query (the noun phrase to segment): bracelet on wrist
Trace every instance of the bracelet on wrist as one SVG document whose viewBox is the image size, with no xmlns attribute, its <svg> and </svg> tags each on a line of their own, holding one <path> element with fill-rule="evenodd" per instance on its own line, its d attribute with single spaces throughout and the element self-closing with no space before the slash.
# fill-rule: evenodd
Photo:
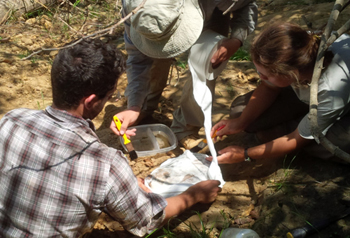
<svg viewBox="0 0 350 238">
<path fill-rule="evenodd" d="M 255 160 L 251 158 L 250 158 L 248 154 L 248 149 L 250 148 L 245 148 L 244 151 L 244 161 L 247 162 L 252 162 Z"/>
</svg>

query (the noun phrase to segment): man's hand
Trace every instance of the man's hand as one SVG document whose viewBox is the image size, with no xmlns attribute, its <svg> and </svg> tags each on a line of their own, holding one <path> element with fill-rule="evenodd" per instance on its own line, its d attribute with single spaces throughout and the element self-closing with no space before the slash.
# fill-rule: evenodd
<svg viewBox="0 0 350 238">
<path fill-rule="evenodd" d="M 224 39 L 220 45 L 219 46 L 217 51 L 213 55 L 211 60 L 212 66 L 214 69 L 218 67 L 223 62 L 227 60 L 240 48 L 242 44 L 240 40 L 233 38 L 231 39 Z"/>
<path fill-rule="evenodd" d="M 133 130 L 127 130 L 127 128 L 135 123 L 140 113 L 140 111 L 138 110 L 132 109 L 128 109 L 126 110 L 121 112 L 117 114 L 116 115 L 122 123 L 120 131 L 117 129 L 115 124 L 113 120 L 111 121 L 110 128 L 116 135 L 121 136 L 125 133 L 127 134 L 128 138 L 135 135 L 135 129 Z"/>
<path fill-rule="evenodd" d="M 192 186 L 182 193 L 174 197 L 170 197 L 166 199 L 168 204 L 164 211 L 166 215 L 163 224 L 165 224 L 170 218 L 183 212 L 192 206 L 197 203 L 209 203 L 213 202 L 216 198 L 218 194 L 222 190 L 219 186 L 221 181 L 213 180 L 207 180 L 198 183 Z"/>
<path fill-rule="evenodd" d="M 186 193 L 193 197 L 197 204 L 198 203 L 209 203 L 213 202 L 216 198 L 218 194 L 222 189 L 219 187 L 220 183 L 218 180 L 207 180 L 198 183 L 194 185 L 187 189 L 184 193 Z"/>
<path fill-rule="evenodd" d="M 147 193 L 149 193 L 152 191 L 147 187 L 146 187 L 144 183 L 144 179 L 139 177 L 137 177 L 138 184 L 141 189 Z"/>
<path fill-rule="evenodd" d="M 244 148 L 239 146 L 229 146 L 217 152 L 220 156 L 217 157 L 217 159 L 219 164 L 227 164 L 238 163 L 244 161 L 245 157 L 244 156 Z M 207 160 L 212 161 L 212 156 L 206 158 Z"/>
</svg>

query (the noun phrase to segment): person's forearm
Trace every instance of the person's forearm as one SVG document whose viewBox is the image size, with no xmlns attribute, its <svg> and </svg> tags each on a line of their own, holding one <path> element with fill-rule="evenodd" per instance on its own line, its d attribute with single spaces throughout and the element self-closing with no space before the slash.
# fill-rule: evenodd
<svg viewBox="0 0 350 238">
<path fill-rule="evenodd" d="M 280 88 L 272 88 L 262 83 L 257 88 L 252 95 L 247 105 L 239 118 L 239 122 L 240 126 L 243 130 L 258 118 L 264 111 L 270 107 L 277 97 L 280 92 Z"/>
<path fill-rule="evenodd" d="M 240 39 L 234 38 L 232 38 L 228 40 L 229 47 L 227 47 L 228 51 L 228 55 L 229 57 L 233 56 L 242 45 L 242 43 Z"/>
<path fill-rule="evenodd" d="M 260 160 L 258 159 L 271 158 L 277 158 L 282 157 L 296 150 L 301 148 L 312 141 L 313 140 L 308 140 L 301 137 L 300 136 L 298 130 L 296 130 L 291 133 L 282 137 L 280 137 L 274 140 L 264 144 L 258 146 L 252 147 L 247 149 L 247 154 L 250 158 Z"/>
<path fill-rule="evenodd" d="M 165 209 L 165 213 L 166 215 L 164 220 L 163 223 L 164 224 L 172 217 L 173 217 L 183 212 L 192 206 L 197 203 L 197 202 L 194 196 L 189 195 L 187 192 L 185 192 L 177 196 L 168 198 L 166 199 L 168 204 L 168 205 Z"/>
<path fill-rule="evenodd" d="M 188 188 L 188 189 L 179 195 L 172 197 L 166 199 L 168 205 L 166 206 L 165 211 L 165 216 L 164 220 L 162 224 L 165 224 L 170 218 L 179 214 L 183 212 L 192 206 L 197 203 L 209 203 L 213 202 L 216 198 L 219 192 L 221 192 L 221 188 L 219 186 L 221 181 L 215 180 L 206 180 L 197 183 Z"/>
</svg>

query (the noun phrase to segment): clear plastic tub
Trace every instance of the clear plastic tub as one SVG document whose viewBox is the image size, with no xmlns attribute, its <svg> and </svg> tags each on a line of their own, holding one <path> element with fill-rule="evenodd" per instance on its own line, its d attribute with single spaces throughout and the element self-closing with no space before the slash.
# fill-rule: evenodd
<svg viewBox="0 0 350 238">
<path fill-rule="evenodd" d="M 169 127 L 165 125 L 161 124 L 150 124 L 146 125 L 141 125 L 128 128 L 129 129 L 136 128 L 136 135 L 131 137 L 130 140 L 138 156 L 138 157 L 154 155 L 158 153 L 163 153 L 175 149 L 177 145 L 177 141 L 176 137 Z M 127 150 L 124 144 L 123 137 L 119 137 L 123 146 L 124 150 L 128 151 Z"/>
</svg>

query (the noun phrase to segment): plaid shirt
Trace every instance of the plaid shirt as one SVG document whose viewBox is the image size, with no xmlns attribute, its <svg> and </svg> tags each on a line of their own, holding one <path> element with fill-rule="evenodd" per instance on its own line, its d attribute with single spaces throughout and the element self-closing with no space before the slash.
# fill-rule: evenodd
<svg viewBox="0 0 350 238">
<path fill-rule="evenodd" d="M 93 226 L 101 212 L 104 211 L 120 222 L 125 229 L 138 236 L 142 236 L 159 226 L 165 215 L 163 211 L 167 202 L 157 194 L 148 194 L 141 190 L 127 160 L 122 153 L 101 143 L 94 131 L 92 122 L 74 116 L 64 111 L 58 110 L 48 106 L 44 111 L 24 109 L 16 109 L 6 114 L 0 122 L 0 237 L 76 237 L 81 235 Z"/>
</svg>

